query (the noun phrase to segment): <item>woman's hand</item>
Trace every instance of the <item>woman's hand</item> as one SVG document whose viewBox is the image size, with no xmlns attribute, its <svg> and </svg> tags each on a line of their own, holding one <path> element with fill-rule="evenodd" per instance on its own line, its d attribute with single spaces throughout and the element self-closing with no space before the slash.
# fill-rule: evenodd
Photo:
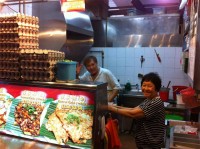
<svg viewBox="0 0 200 149">
<path fill-rule="evenodd" d="M 111 111 L 112 105 L 108 105 L 107 109 L 110 111 Z"/>
<path fill-rule="evenodd" d="M 117 107 L 114 105 L 112 105 L 108 104 L 108 108 L 107 108 L 109 111 L 117 113 Z"/>
</svg>

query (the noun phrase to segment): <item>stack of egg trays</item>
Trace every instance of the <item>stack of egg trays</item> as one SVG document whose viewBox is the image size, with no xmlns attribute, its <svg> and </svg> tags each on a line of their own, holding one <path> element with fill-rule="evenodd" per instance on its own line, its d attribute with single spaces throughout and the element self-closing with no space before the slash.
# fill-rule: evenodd
<svg viewBox="0 0 200 149">
<path fill-rule="evenodd" d="M 21 76 L 22 80 L 35 81 L 53 81 L 55 77 L 55 67 L 57 62 L 60 61 L 64 60 L 65 54 L 62 52 L 51 50 L 34 49 L 30 50 L 25 49 L 21 51 L 20 60 Z"/>
<path fill-rule="evenodd" d="M 33 48 L 38 49 L 39 46 L 38 41 L 39 25 L 38 17 L 26 16 L 22 14 L 14 14 L 12 15 L 1 15 L 0 20 L 0 47 L 1 49 L 10 50 L 19 50 L 22 48 L 30 49 Z"/>
<path fill-rule="evenodd" d="M 19 61 L 19 57 L 20 53 L 15 51 L 0 51 L 0 79 L 15 80 L 19 80 L 20 78 L 20 69 L 19 71 L 20 66 Z"/>
<path fill-rule="evenodd" d="M 5 14 L 1 14 L 0 19 L 0 79 L 19 80 L 20 78 L 20 63 L 19 65 L 20 50 L 24 48 L 28 49 L 33 48 L 38 48 L 39 46 L 38 42 L 39 22 L 37 17 L 27 16 L 26 16 L 22 14 L 15 14 L 9 15 Z"/>
</svg>

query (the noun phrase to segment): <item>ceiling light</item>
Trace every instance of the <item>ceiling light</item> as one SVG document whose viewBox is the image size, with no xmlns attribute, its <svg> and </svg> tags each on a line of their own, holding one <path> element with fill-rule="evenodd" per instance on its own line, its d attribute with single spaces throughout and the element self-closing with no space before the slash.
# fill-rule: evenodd
<svg viewBox="0 0 200 149">
<path fill-rule="evenodd" d="M 182 0 L 180 5 L 179 8 L 179 9 L 183 9 L 187 2 L 187 0 Z"/>
<path fill-rule="evenodd" d="M 4 3 L 6 1 L 4 0 L 0 0 L 0 3 Z"/>
</svg>

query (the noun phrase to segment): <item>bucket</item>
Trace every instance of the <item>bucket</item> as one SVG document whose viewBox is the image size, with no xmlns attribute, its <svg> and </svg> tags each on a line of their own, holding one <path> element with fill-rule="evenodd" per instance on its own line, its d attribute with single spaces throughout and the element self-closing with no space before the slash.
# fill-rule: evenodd
<svg viewBox="0 0 200 149">
<path fill-rule="evenodd" d="M 76 66 L 77 62 L 57 62 L 57 71 L 56 76 L 57 80 L 66 81 L 71 80 L 75 80 L 76 78 Z"/>
<path fill-rule="evenodd" d="M 185 86 L 172 86 L 173 92 L 173 99 L 176 100 L 177 98 L 176 99 L 176 94 L 180 94 L 180 91 L 189 87 Z"/>
<path fill-rule="evenodd" d="M 183 105 L 185 104 L 182 99 L 182 95 L 180 94 L 176 94 L 176 97 L 177 101 L 176 99 L 177 102 L 175 103 Z"/>
<path fill-rule="evenodd" d="M 159 92 L 160 97 L 163 102 L 164 102 L 168 101 L 169 97 L 169 93 L 170 89 L 168 88 L 161 88 Z"/>
</svg>

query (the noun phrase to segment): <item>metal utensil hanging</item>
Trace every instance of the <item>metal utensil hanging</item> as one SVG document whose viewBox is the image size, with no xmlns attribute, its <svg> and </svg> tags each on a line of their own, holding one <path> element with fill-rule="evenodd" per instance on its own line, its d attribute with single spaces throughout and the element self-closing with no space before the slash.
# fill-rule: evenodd
<svg viewBox="0 0 200 149">
<path fill-rule="evenodd" d="M 161 63 L 161 59 L 160 56 L 155 49 L 154 49 L 156 56 L 159 62 Z"/>
</svg>

